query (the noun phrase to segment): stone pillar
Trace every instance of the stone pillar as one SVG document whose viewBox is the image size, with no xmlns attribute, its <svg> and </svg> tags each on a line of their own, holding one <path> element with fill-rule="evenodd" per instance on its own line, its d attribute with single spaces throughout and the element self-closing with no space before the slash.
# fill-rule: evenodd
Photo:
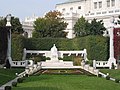
<svg viewBox="0 0 120 90">
<path fill-rule="evenodd" d="M 109 34 L 110 38 L 110 42 L 109 46 L 110 44 L 109 48 L 110 47 L 109 51 L 110 53 L 108 62 L 110 70 L 112 67 L 112 62 L 116 67 L 116 59 L 114 57 L 114 40 L 113 42 L 114 36 L 113 32 L 114 28 L 114 16 L 111 21 L 111 25 L 108 29 Z"/>
<path fill-rule="evenodd" d="M 96 60 L 93 60 L 93 66 L 96 70 Z"/>
</svg>

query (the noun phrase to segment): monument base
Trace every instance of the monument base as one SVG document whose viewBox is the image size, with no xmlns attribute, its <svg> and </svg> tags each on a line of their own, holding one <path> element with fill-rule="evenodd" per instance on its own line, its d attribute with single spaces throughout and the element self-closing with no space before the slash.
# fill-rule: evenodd
<svg viewBox="0 0 120 90">
<path fill-rule="evenodd" d="M 73 62 L 71 61 L 67 61 L 59 60 L 59 62 L 54 62 L 50 60 L 45 61 L 47 62 L 42 62 L 41 65 L 43 67 L 68 67 L 73 66 Z"/>
</svg>

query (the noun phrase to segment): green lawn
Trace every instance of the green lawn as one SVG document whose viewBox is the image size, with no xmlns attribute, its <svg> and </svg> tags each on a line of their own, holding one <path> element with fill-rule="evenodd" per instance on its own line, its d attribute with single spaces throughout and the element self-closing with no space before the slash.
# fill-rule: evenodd
<svg viewBox="0 0 120 90">
<path fill-rule="evenodd" d="M 101 69 L 100 71 L 106 74 L 109 73 L 110 76 L 114 78 L 119 78 L 120 80 L 120 69 L 116 70 L 112 69 Z"/>
<path fill-rule="evenodd" d="M 0 69 L 0 86 L 15 78 L 16 77 L 15 73 L 19 73 L 23 71 L 24 71 L 24 69 L 16 68 L 17 69 L 13 68 L 15 69 Z"/>
<path fill-rule="evenodd" d="M 30 76 L 29 78 L 25 78 L 27 79 L 22 83 L 18 84 L 18 86 L 13 88 L 12 90 L 120 90 L 120 84 L 114 82 L 109 80 L 107 80 L 104 78 L 97 77 L 93 76 L 79 75 L 41 75 L 39 76 Z"/>
</svg>

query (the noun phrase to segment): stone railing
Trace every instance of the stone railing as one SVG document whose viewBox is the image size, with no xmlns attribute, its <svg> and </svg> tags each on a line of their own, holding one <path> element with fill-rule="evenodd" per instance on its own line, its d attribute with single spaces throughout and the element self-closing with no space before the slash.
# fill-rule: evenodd
<svg viewBox="0 0 120 90">
<path fill-rule="evenodd" d="M 26 63 L 25 61 L 12 61 L 11 66 L 12 67 L 25 67 Z"/>
<path fill-rule="evenodd" d="M 88 71 L 90 73 L 98 76 L 99 72 L 99 70 L 95 68 L 90 66 L 89 64 L 85 64 L 84 62 L 81 63 L 82 69 L 85 69 L 83 70 Z"/>
<path fill-rule="evenodd" d="M 104 67 L 102 68 L 107 67 L 109 68 L 109 66 L 108 61 L 99 61 L 93 60 L 93 67 L 95 68 L 100 67 Z"/>
</svg>

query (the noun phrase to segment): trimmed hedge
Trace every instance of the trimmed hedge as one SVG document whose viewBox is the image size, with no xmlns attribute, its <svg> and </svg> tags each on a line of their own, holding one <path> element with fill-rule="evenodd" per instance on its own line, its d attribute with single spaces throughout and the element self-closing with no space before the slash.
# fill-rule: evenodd
<svg viewBox="0 0 120 90">
<path fill-rule="evenodd" d="M 23 55 L 23 51 L 24 47 L 25 39 L 22 35 L 12 35 L 12 59 L 15 60 L 22 60 Z"/>
<path fill-rule="evenodd" d="M 60 50 L 83 50 L 85 48 L 87 49 L 88 57 L 89 60 L 107 60 L 108 58 L 109 51 L 108 48 L 109 47 L 108 43 L 109 39 L 102 36 L 89 36 L 78 38 L 71 39 L 61 38 L 28 38 L 30 39 L 25 38 L 18 36 L 20 37 L 15 38 L 14 37 L 12 41 L 13 45 L 12 44 L 13 48 L 12 50 L 13 50 L 12 56 L 13 54 L 13 59 L 16 60 L 16 59 L 21 60 L 22 58 L 23 53 L 23 49 L 24 47 L 29 50 L 29 49 L 32 50 L 50 50 L 53 45 L 53 44 L 57 44 L 56 45 L 59 51 Z"/>
</svg>

